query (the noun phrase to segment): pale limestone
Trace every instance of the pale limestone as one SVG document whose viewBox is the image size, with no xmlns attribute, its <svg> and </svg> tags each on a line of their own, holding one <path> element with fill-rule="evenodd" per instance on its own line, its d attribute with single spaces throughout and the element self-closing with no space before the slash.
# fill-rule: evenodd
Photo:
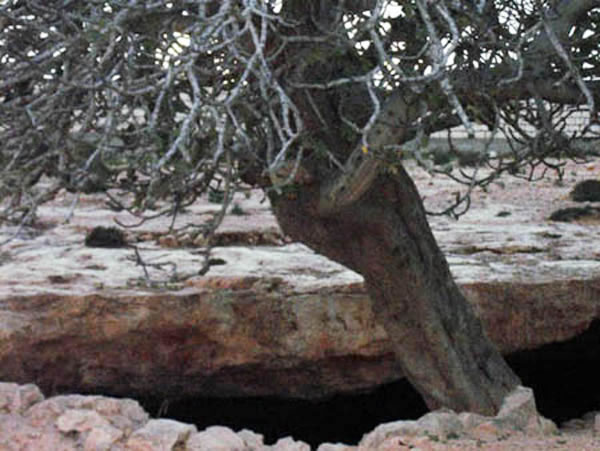
<svg viewBox="0 0 600 451">
<path fill-rule="evenodd" d="M 222 426 L 212 426 L 198 433 L 193 434 L 187 441 L 186 445 L 186 449 L 190 451 L 246 451 L 245 441 L 230 429 Z"/>
<path fill-rule="evenodd" d="M 76 409 L 69 409 L 57 419 L 55 424 L 60 431 L 64 433 L 74 432 L 82 432 L 90 430 L 96 427 L 100 428 L 110 426 L 108 420 L 92 410 Z"/>
<path fill-rule="evenodd" d="M 336 443 L 337 444 L 329 443 L 324 443 L 320 445 L 319 446 L 316 451 L 357 451 L 358 448 L 353 446 L 349 446 L 344 444 Z"/>
<path fill-rule="evenodd" d="M 558 427 L 551 421 L 542 417 L 538 414 L 533 391 L 529 388 L 520 386 L 506 397 L 496 417 L 497 420 L 503 424 L 505 428 L 513 428 L 514 430 L 532 435 L 538 434 L 542 435 L 556 432 Z"/>
<path fill-rule="evenodd" d="M 383 328 L 374 319 L 372 304 L 359 275 L 297 243 L 262 246 L 217 246 L 213 257 L 225 260 L 203 277 L 192 277 L 187 283 L 162 290 L 145 289 L 135 284 L 143 273 L 132 262 L 133 250 L 84 247 L 85 232 L 98 225 L 111 225 L 113 216 L 127 223 L 127 216 L 106 210 L 100 195 L 85 196 L 71 223 L 65 224 L 59 218 L 71 208 L 66 192 L 40 210 L 39 222 L 56 225 L 15 239 L 4 246 L 0 278 L 0 380 L 33 381 L 47 392 L 69 380 L 71 392 L 93 391 L 109 386 L 114 394 L 165 397 L 174 391 L 182 396 L 272 396 L 318 398 L 338 393 L 370 389 L 402 378 L 402 370 L 392 358 L 391 344 Z M 584 332 L 594 318 L 600 318 L 600 299 L 597 295 L 600 244 L 593 225 L 548 222 L 550 210 L 570 205 L 563 198 L 570 186 L 559 187 L 548 181 L 533 185 L 531 193 L 518 181 L 511 180 L 511 190 L 491 187 L 488 193 L 474 193 L 473 209 L 457 222 L 444 217 L 431 217 L 432 228 L 449 261 L 454 277 L 482 320 L 488 334 L 503 354 L 568 339 Z M 228 217 L 218 236 L 263 237 L 282 234 L 260 193 L 253 192 L 250 199 L 235 199 L 251 215 Z M 176 262 L 179 273 L 193 273 L 202 262 L 195 247 L 165 249 L 157 244 L 158 232 L 169 223 L 161 219 L 129 233 L 130 238 L 151 240 L 141 243 L 143 258 L 154 263 Z M 431 178 L 416 168 L 409 168 L 432 210 L 455 188 L 448 180 Z M 182 221 L 196 222 L 219 207 L 201 201 L 181 217 Z M 356 377 L 347 378 L 337 362 L 351 355 Z M 9 228 L 0 228 L 0 241 L 8 236 Z M 186 378 L 171 368 L 186 367 Z M 164 273 L 149 267 L 154 277 L 164 277 Z M 500 210 L 511 211 L 510 217 L 497 217 Z M 569 167 L 578 177 L 590 175 Z M 217 372 L 223 376 L 217 380 L 210 376 Z M 35 366 L 27 360 L 35 354 Z M 45 353 L 35 352 L 42 345 Z"/>
<path fill-rule="evenodd" d="M 417 420 L 401 421 L 386 423 L 378 426 L 371 432 L 365 435 L 361 441 L 359 449 L 366 451 L 372 449 L 378 449 L 382 447 L 384 443 L 387 443 L 384 448 L 404 439 L 421 436 L 430 437 L 436 439 L 446 439 L 449 437 L 458 437 L 464 433 L 464 427 L 458 415 L 452 411 L 448 410 L 438 410 L 427 414 Z"/>
<path fill-rule="evenodd" d="M 111 451 L 114 447 L 116 442 L 122 438 L 125 434 L 124 432 L 110 425 L 106 425 L 102 426 L 98 426 L 91 429 L 84 442 L 84 451 Z"/>
<path fill-rule="evenodd" d="M 491 440 L 496 440 L 506 434 L 502 429 L 499 423 L 493 419 L 487 419 L 486 421 L 482 421 L 475 426 L 469 429 L 469 436 L 473 438 L 486 441 Z"/>
<path fill-rule="evenodd" d="M 174 392 L 184 396 L 272 396 L 315 398 L 373 388 L 403 377 L 384 329 L 374 319 L 371 301 L 364 289 L 361 276 L 297 243 L 275 245 L 285 240 L 261 193 L 252 192 L 249 200 L 239 195 L 235 200 L 249 215 L 227 217 L 216 238 L 237 237 L 232 246 L 216 246 L 213 255 L 226 263 L 211 267 L 209 274 L 163 290 L 145 289 L 136 284 L 143 271 L 132 263 L 133 250 L 84 247 L 85 233 L 97 225 L 111 226 L 113 218 L 130 223 L 126 213 L 107 210 L 101 195 L 85 195 L 69 224 L 61 220 L 70 211 L 71 195 L 65 192 L 39 210 L 39 224 L 53 225 L 42 231 L 31 229 L 3 246 L 0 276 L 0 380 L 33 381 L 47 392 L 69 380 L 71 392 L 93 391 L 109 386 L 114 394 L 165 397 Z M 493 184 L 487 192 L 473 192 L 473 208 L 457 222 L 446 217 L 430 217 L 431 227 L 449 261 L 452 274 L 484 323 L 487 333 L 503 354 L 572 338 L 585 330 L 594 318 L 600 318 L 600 299 L 597 295 L 600 246 L 595 225 L 550 222 L 547 218 L 553 209 L 571 205 L 567 195 L 573 183 L 590 175 L 586 168 L 567 165 L 564 187 L 548 180 L 530 185 L 512 178 L 506 189 Z M 141 239 L 142 257 L 153 263 L 176 262 L 179 274 L 196 272 L 202 260 L 195 247 L 163 248 L 158 243 L 159 232 L 170 226 L 166 217 L 126 232 L 132 242 Z M 430 211 L 446 205 L 448 194 L 459 188 L 446 178 L 434 178 L 407 162 L 409 169 Z M 180 217 L 183 222 L 199 223 L 220 208 L 203 200 L 193 205 Z M 337 362 L 350 355 L 353 360 L 355 378 L 347 378 Z M 148 267 L 154 278 L 165 277 L 165 272 Z M 0 242 L 14 229 L 1 227 Z M 243 245 L 252 242 L 269 242 L 264 246 Z M 171 368 L 186 368 L 186 377 Z M 510 216 L 498 217 L 500 211 L 510 211 Z M 28 361 L 35 354 L 35 366 Z M 35 352 L 42 345 L 45 353 Z"/>
<path fill-rule="evenodd" d="M 30 406 L 43 400 L 44 396 L 38 387 L 32 384 L 20 385 L 13 383 L 8 383 L 0 382 L 0 413 L 18 413 L 20 414 L 26 411 Z"/>
<path fill-rule="evenodd" d="M 290 437 L 280 438 L 271 448 L 270 447 L 271 451 L 312 451 L 309 445 L 301 441 L 297 441 Z"/>
<path fill-rule="evenodd" d="M 214 426 L 197 434 L 195 426 L 170 420 L 147 420 L 147 415 L 134 401 L 95 396 L 67 395 L 50 398 L 36 403 L 25 412 L 0 413 L 0 451 L 71 451 L 77 449 L 88 451 L 196 451 L 204 449 L 208 451 L 310 451 L 307 444 L 289 437 L 280 439 L 274 446 L 265 446 L 261 435 L 245 429 L 236 434 L 226 427 Z M 407 450 L 436 451 L 440 450 L 463 451 L 477 451 L 483 445 L 489 450 L 522 449 L 543 451 L 547 449 L 600 449 L 600 439 L 594 438 L 598 434 L 599 412 L 589 412 L 579 419 L 566 422 L 558 437 L 555 427 L 544 427 L 544 419 L 533 409 L 529 390 L 519 386 L 504 402 L 501 416 L 489 417 L 466 413 L 458 415 L 446 410 L 433 412 L 415 421 L 397 422 L 380 426 L 365 436 L 358 447 L 327 443 L 317 447 L 317 451 L 400 451 Z M 3 399 L 14 399 L 20 391 L 37 392 L 33 387 L 5 383 L 2 387 Z M 137 422 L 145 418 L 142 425 Z"/>
<path fill-rule="evenodd" d="M 127 442 L 127 449 L 132 451 L 161 450 L 167 451 L 172 450 L 177 446 L 183 447 L 190 436 L 197 431 L 195 426 L 167 419 L 151 419 L 142 427 L 134 431 Z"/>
<path fill-rule="evenodd" d="M 248 451 L 258 451 L 263 449 L 264 445 L 264 436 L 247 429 L 243 429 L 236 434 L 243 440 L 245 445 L 248 449 Z"/>
<path fill-rule="evenodd" d="M 480 425 L 480 424 L 489 420 L 489 418 L 479 414 L 470 412 L 461 412 L 458 417 L 462 424 L 465 430 L 470 430 Z"/>
<path fill-rule="evenodd" d="M 464 431 L 463 425 L 456 413 L 450 410 L 444 409 L 431 412 L 425 415 L 418 420 L 417 423 L 421 431 L 423 431 L 425 436 L 435 437 L 441 439 L 446 439 L 450 437 L 462 435 Z"/>
</svg>

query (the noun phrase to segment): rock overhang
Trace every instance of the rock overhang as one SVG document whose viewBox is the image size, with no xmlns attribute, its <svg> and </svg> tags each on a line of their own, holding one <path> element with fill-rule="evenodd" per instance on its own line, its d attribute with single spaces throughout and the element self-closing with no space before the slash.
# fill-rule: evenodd
<svg viewBox="0 0 600 451">
<path fill-rule="evenodd" d="M 339 392 L 364 390 L 402 377 L 384 330 L 375 322 L 361 276 L 297 243 L 287 243 L 258 193 L 234 200 L 248 215 L 228 218 L 221 233 L 243 241 L 245 235 L 257 241 L 282 245 L 216 246 L 212 255 L 226 263 L 212 267 L 208 275 L 192 277 L 185 282 L 150 290 L 138 282 L 143 274 L 130 248 L 112 249 L 83 247 L 86 232 L 98 225 L 111 225 L 115 213 L 103 208 L 99 197 L 89 196 L 69 224 L 61 224 L 58 218 L 69 209 L 66 197 L 40 210 L 40 219 L 50 225 L 47 229 L 12 241 L 4 247 L 0 279 L 0 379 L 39 383 L 50 388 L 58 379 L 72 390 L 111 390 L 117 394 L 158 395 L 162 394 L 234 396 L 271 395 L 316 398 Z M 494 192 L 476 196 L 474 209 L 459 221 L 432 216 L 432 230 L 446 254 L 455 279 L 479 314 L 489 335 L 505 353 L 568 339 L 582 332 L 600 313 L 600 249 L 596 225 L 547 222 L 548 209 L 566 201 L 560 187 L 548 182 L 540 195 L 511 201 L 495 198 Z M 201 265 L 203 257 L 190 243 L 168 248 L 158 238 L 163 223 L 158 222 L 131 234 L 144 259 L 150 263 L 176 264 L 178 273 L 192 273 Z M 424 173 L 414 176 L 426 200 L 455 188 L 447 181 L 431 184 Z M 187 212 L 187 221 L 214 212 L 219 206 L 199 203 Z M 539 196 L 553 199 L 553 203 L 540 203 Z M 152 276 L 163 277 L 169 272 L 155 271 Z M 499 211 L 512 213 L 498 216 Z"/>
</svg>

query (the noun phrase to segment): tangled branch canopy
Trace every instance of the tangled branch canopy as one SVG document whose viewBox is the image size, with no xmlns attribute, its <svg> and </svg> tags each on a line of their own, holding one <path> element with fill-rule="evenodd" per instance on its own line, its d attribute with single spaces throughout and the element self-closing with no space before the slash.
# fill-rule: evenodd
<svg viewBox="0 0 600 451">
<path fill-rule="evenodd" d="M 532 0 L 222 0 L 142 1 L 134 0 L 4 0 L 0 4 L 0 221 L 22 222 L 33 219 L 36 207 L 64 188 L 74 192 L 107 191 L 113 202 L 139 216 L 176 213 L 209 189 L 222 189 L 229 196 L 241 181 L 273 190 L 298 182 L 300 172 L 328 183 L 329 194 L 338 201 L 335 189 L 358 175 L 367 182 L 381 162 L 392 163 L 400 147 L 407 141 L 461 124 L 472 134 L 476 123 L 486 125 L 494 137 L 506 139 L 512 159 L 481 158 L 498 173 L 519 164 L 543 162 L 566 151 L 581 137 L 599 137 L 596 122 L 600 91 L 600 0 Z M 589 123 L 573 134 L 564 132 L 568 116 L 583 110 Z M 358 163 L 360 153 L 368 152 L 370 164 Z"/>
</svg>

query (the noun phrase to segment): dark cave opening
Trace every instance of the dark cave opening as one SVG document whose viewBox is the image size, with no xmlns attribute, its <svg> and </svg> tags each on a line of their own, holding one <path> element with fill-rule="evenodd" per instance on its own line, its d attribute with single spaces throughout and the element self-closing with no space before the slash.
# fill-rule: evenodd
<svg viewBox="0 0 600 451">
<path fill-rule="evenodd" d="M 581 417 L 584 413 L 592 411 L 600 411 L 600 391 L 596 388 L 600 377 L 600 320 L 594 320 L 583 333 L 567 341 L 549 344 L 534 350 L 517 352 L 505 357 L 507 362 L 520 377 L 524 386 L 530 387 L 534 390 L 538 412 L 559 424 L 570 419 Z"/>
<path fill-rule="evenodd" d="M 245 398 L 200 398 L 180 400 L 169 403 L 168 410 L 161 416 L 194 424 L 201 430 L 212 425 L 228 426 L 236 432 L 242 429 L 249 429 L 264 436 L 265 444 L 272 444 L 280 438 L 291 436 L 297 440 L 301 440 L 315 447 L 324 442 L 358 443 L 364 434 L 384 422 L 402 419 L 415 419 L 426 413 L 427 409 L 420 396 L 405 379 L 384 385 L 369 393 L 353 394 L 340 394 L 323 400 L 315 401 L 269 397 Z M 162 401 L 157 399 L 138 400 L 151 415 L 155 416 L 161 409 Z"/>
<path fill-rule="evenodd" d="M 271 444 L 283 437 L 290 436 L 308 443 L 314 447 L 323 442 L 357 444 L 363 435 L 381 423 L 417 418 L 428 412 L 419 394 L 404 379 L 396 382 L 381 386 L 369 393 L 355 394 L 341 394 L 321 401 L 271 398 L 237 398 L 231 399 L 203 398 L 187 399 L 169 402 L 168 410 L 161 416 L 194 424 L 201 430 L 212 425 L 224 425 L 234 430 L 249 429 L 264 435 L 266 444 Z M 524 385 L 533 388 L 539 412 L 559 424 L 565 420 L 581 417 L 584 413 L 600 409 L 600 392 L 596 389 L 600 377 L 600 321 L 594 321 L 584 333 L 568 341 L 546 345 L 533 351 L 522 351 L 506 356 L 508 363 L 521 378 Z M 140 399 L 145 409 L 155 417 L 160 411 L 163 399 Z"/>
</svg>

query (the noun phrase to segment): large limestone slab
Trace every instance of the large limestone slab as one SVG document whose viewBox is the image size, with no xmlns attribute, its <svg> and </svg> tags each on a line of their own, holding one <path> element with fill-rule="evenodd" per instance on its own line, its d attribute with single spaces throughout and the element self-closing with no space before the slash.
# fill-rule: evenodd
<svg viewBox="0 0 600 451">
<path fill-rule="evenodd" d="M 0 380 L 37 383 L 46 391 L 102 391 L 130 396 L 148 395 L 170 397 L 199 395 L 218 396 L 274 395 L 316 398 L 339 392 L 365 389 L 403 377 L 394 359 L 384 329 L 375 322 L 361 276 L 283 237 L 260 194 L 235 199 L 246 215 L 228 217 L 220 234 L 221 246 L 214 249 L 214 257 L 224 261 L 205 276 L 151 290 L 138 284 L 143 272 L 132 249 L 104 249 L 84 247 L 84 235 L 96 225 L 111 225 L 114 217 L 131 222 L 124 214 L 109 211 L 98 196 L 84 196 L 75 215 L 65 224 L 72 201 L 68 192 L 40 211 L 41 230 L 27 229 L 0 250 Z M 472 210 L 458 221 L 432 216 L 432 227 L 449 260 L 453 274 L 485 323 L 488 333 L 503 352 L 532 348 L 581 334 L 600 313 L 600 245 L 596 223 L 556 223 L 546 220 L 552 210 L 570 204 L 567 197 L 570 185 L 589 174 L 591 165 L 569 169 L 563 187 L 550 180 L 530 185 L 520 181 L 505 181 L 485 193 L 475 193 Z M 197 271 L 203 258 L 191 242 L 157 238 L 168 225 L 166 220 L 145 224 L 128 236 L 148 263 L 163 263 L 164 271 L 148 267 L 153 278 L 167 278 L 175 266 L 178 273 Z M 429 209 L 442 208 L 458 187 L 446 179 L 431 179 L 425 172 L 411 168 Z M 180 221 L 200 221 L 219 207 L 205 201 L 193 207 Z M 3 228 L 0 242 L 13 230 Z"/>
</svg>

